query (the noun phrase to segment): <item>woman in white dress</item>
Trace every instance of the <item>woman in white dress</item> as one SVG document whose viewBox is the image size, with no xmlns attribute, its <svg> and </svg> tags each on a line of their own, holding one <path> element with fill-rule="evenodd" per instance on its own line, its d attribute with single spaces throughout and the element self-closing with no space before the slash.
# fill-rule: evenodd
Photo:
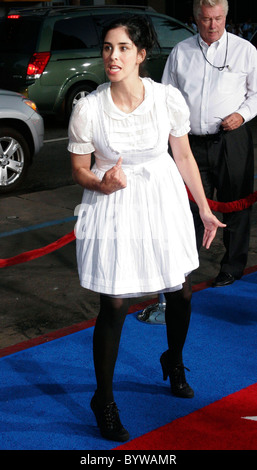
<svg viewBox="0 0 257 470">
<path fill-rule="evenodd" d="M 76 229 L 78 270 L 82 286 L 100 293 L 100 311 L 95 324 L 93 347 L 97 389 L 90 403 L 103 438 L 120 441 L 129 440 L 129 433 L 121 424 L 113 395 L 113 377 L 122 328 L 127 313 L 129 298 L 155 292 L 165 292 L 166 302 L 165 324 L 167 332 L 168 350 L 163 353 L 160 360 L 165 381 L 169 376 L 172 394 L 181 397 L 191 398 L 195 394 L 186 381 L 182 356 L 182 352 L 189 324 L 191 309 L 191 289 L 188 274 L 199 266 L 193 222 L 185 186 L 185 182 L 199 207 L 205 229 L 203 244 L 208 249 L 219 227 L 225 227 L 211 212 L 205 197 L 198 170 L 188 142 L 189 112 L 181 93 L 171 86 L 165 86 L 146 78 L 140 78 L 139 69 L 157 40 L 154 30 L 144 17 L 138 15 L 113 22 L 103 33 L 103 58 L 105 70 L 110 82 L 99 86 L 96 91 L 79 101 L 74 110 L 69 124 L 69 146 L 74 180 L 84 188 L 82 203 L 79 207 Z M 91 155 L 94 151 L 95 163 L 91 168 Z M 172 149 L 173 159 L 168 152 L 168 140 Z"/>
</svg>

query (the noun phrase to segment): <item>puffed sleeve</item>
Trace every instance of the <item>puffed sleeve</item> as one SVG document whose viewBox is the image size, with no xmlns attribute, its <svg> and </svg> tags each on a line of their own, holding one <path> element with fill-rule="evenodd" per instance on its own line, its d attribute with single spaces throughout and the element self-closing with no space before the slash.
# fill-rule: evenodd
<svg viewBox="0 0 257 470">
<path fill-rule="evenodd" d="M 93 144 L 92 119 L 92 114 L 91 105 L 89 97 L 85 97 L 80 99 L 73 110 L 72 113 L 69 124 L 68 133 L 69 140 L 68 147 L 68 151 L 77 154 L 88 154 L 92 153 L 95 149 Z"/>
<path fill-rule="evenodd" d="M 168 114 L 170 123 L 170 134 L 176 137 L 180 137 L 189 133 L 190 129 L 190 114 L 189 109 L 183 96 L 179 90 L 171 85 L 166 85 L 166 102 L 168 110 Z"/>
</svg>

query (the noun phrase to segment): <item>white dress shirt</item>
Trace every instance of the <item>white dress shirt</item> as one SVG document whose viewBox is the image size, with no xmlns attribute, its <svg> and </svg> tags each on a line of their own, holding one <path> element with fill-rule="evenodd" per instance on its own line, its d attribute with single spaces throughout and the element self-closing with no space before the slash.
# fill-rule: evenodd
<svg viewBox="0 0 257 470">
<path fill-rule="evenodd" d="M 241 113 L 245 123 L 257 115 L 257 50 L 251 43 L 235 35 L 225 31 L 219 40 L 208 46 L 198 34 L 177 44 L 171 52 L 164 70 L 162 80 L 163 84 L 171 84 L 181 91 L 190 109 L 190 119 L 191 133 L 197 135 L 214 134 L 218 132 L 222 119 L 235 112 Z M 221 70 L 212 66 L 225 67 Z"/>
</svg>

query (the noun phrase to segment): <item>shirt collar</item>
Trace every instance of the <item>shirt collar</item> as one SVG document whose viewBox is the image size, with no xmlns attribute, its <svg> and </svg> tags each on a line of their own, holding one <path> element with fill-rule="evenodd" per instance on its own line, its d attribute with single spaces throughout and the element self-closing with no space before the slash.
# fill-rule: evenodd
<svg viewBox="0 0 257 470">
<path fill-rule="evenodd" d="M 101 95 L 104 110 L 107 115 L 114 119 L 122 120 L 126 118 L 131 115 L 140 115 L 144 114 L 151 109 L 154 103 L 153 97 L 150 91 L 150 86 L 151 88 L 150 82 L 146 79 L 142 79 L 144 85 L 145 91 L 144 101 L 131 113 L 127 114 L 120 110 L 114 103 L 112 99 L 110 87 L 111 83 L 105 84 L 105 93 Z"/>
</svg>

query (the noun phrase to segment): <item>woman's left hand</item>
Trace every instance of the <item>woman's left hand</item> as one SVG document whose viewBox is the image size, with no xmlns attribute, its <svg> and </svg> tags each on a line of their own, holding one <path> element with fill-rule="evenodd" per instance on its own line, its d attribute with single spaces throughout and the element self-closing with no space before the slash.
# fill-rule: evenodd
<svg viewBox="0 0 257 470">
<path fill-rule="evenodd" d="M 215 216 L 211 211 L 206 214 L 201 214 L 201 211 L 200 214 L 201 218 L 204 225 L 203 245 L 207 250 L 210 247 L 212 242 L 216 235 L 217 229 L 220 228 L 225 228 L 227 224 L 224 224 L 218 220 L 216 216 Z"/>
</svg>

